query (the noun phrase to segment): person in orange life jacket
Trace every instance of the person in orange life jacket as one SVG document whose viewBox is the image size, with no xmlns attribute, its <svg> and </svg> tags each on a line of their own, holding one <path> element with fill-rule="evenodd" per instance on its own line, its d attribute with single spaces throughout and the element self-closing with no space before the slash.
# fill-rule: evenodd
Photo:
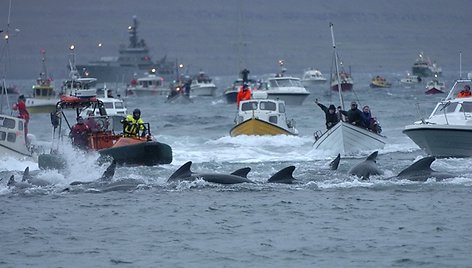
<svg viewBox="0 0 472 268">
<path fill-rule="evenodd" d="M 28 112 L 26 108 L 25 99 L 24 95 L 20 95 L 18 98 L 18 102 L 17 103 L 13 105 L 12 109 L 15 110 L 17 110 L 19 112 L 18 117 L 25 120 L 24 128 L 25 132 L 25 141 L 27 144 L 28 125 L 30 117 Z"/>
<path fill-rule="evenodd" d="M 243 84 L 242 88 L 239 91 L 237 95 L 237 101 L 236 99 L 237 107 L 239 107 L 239 105 L 240 101 L 249 100 L 251 99 L 251 91 L 248 86 L 247 84 Z"/>
<path fill-rule="evenodd" d="M 472 96 L 472 92 L 470 91 L 470 87 L 469 85 L 465 85 L 463 89 L 463 90 L 460 91 L 457 96 L 459 98 L 471 97 Z"/>
<path fill-rule="evenodd" d="M 72 140 L 72 144 L 78 148 L 83 149 L 87 149 L 88 147 L 88 136 L 91 131 L 89 127 L 85 124 L 83 119 L 80 115 L 77 119 L 77 123 L 72 127 L 70 132 L 69 135 L 70 136 Z"/>
<path fill-rule="evenodd" d="M 325 123 L 328 130 L 335 126 L 339 121 L 338 115 L 336 113 L 336 108 L 332 103 L 329 107 L 329 108 L 322 104 L 318 102 L 318 99 L 316 99 L 315 102 L 323 111 L 325 114 L 325 118 L 326 122 Z"/>
</svg>

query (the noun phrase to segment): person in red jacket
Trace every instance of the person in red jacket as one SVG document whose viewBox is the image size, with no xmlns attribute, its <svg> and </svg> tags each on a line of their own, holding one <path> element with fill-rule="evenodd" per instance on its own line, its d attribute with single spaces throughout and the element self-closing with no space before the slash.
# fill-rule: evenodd
<svg viewBox="0 0 472 268">
<path fill-rule="evenodd" d="M 79 116 L 77 119 L 77 123 L 72 127 L 70 132 L 69 135 L 70 136 L 72 140 L 72 144 L 78 148 L 86 150 L 88 147 L 88 136 L 91 131 L 89 127 L 85 124 L 83 118 Z"/>
<path fill-rule="evenodd" d="M 17 103 L 13 105 L 13 110 L 17 110 L 19 112 L 18 117 L 25 120 L 24 128 L 25 134 L 25 139 L 26 143 L 28 143 L 27 139 L 28 129 L 28 125 L 30 117 L 28 112 L 26 108 L 25 99 L 24 95 L 20 95 L 18 98 L 18 102 Z"/>
<path fill-rule="evenodd" d="M 236 103 L 238 108 L 239 106 L 240 101 L 249 100 L 251 99 L 251 91 L 248 86 L 247 84 L 243 84 L 242 88 L 239 91 L 237 97 Z"/>
</svg>

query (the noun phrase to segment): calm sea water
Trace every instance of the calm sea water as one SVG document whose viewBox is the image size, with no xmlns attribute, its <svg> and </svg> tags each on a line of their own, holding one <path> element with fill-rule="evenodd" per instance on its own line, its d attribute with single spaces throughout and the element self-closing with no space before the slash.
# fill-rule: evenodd
<svg viewBox="0 0 472 268">
<path fill-rule="evenodd" d="M 330 97 L 325 86 L 311 89 L 312 93 L 302 106 L 287 106 L 287 116 L 296 120 L 300 137 L 228 137 L 236 112 L 235 105 L 226 104 L 222 98 L 195 98 L 192 104 L 166 104 L 162 98 L 130 98 L 126 100 L 129 109 L 140 108 L 158 140 L 173 146 L 174 163 L 157 167 L 118 167 L 114 180 L 132 180 L 141 182 L 137 188 L 129 191 L 100 192 L 96 189 L 76 188 L 69 192 L 61 192 L 71 182 L 77 180 L 96 180 L 107 166 L 94 163 L 98 155 L 69 151 L 68 157 L 75 160 L 64 174 L 51 171 L 39 171 L 37 176 L 53 183 L 50 187 L 17 190 L 6 188 L 6 181 L 12 173 L 21 178 L 21 171 L 27 166 L 34 170 L 38 169 L 35 163 L 3 157 L 0 167 L 0 203 L 0 246 L 0 266 L 5 267 L 108 267 L 112 266 L 135 267 L 433 267 L 470 267 L 472 260 L 472 216 L 470 212 L 472 201 L 472 172 L 470 159 L 439 159 L 432 164 L 433 169 L 452 174 L 452 178 L 441 182 L 432 178 L 423 183 L 388 179 L 425 154 L 401 132 L 404 126 L 428 114 L 442 96 L 425 96 L 423 87 L 408 89 L 398 87 L 398 80 L 405 74 L 384 73 L 395 85 L 389 89 L 370 89 L 368 85 L 371 74 L 356 74 L 356 91 L 345 96 L 346 101 L 357 100 L 363 105 L 368 104 L 381 123 L 389 144 L 379 152 L 378 164 L 386 174 L 364 182 L 346 174 L 347 170 L 370 152 L 343 158 L 338 171 L 329 171 L 328 164 L 334 156 L 330 153 L 313 150 L 313 131 L 324 129 L 323 113 L 313 102 L 315 98 L 327 104 L 337 103 L 335 96 Z M 246 166 L 253 168 L 248 177 L 258 184 L 223 186 L 200 181 L 168 184 L 166 180 L 177 168 L 188 160 L 193 161 L 192 170 L 228 173 Z M 32 117 L 30 127 L 38 142 L 47 146 L 51 135 L 48 116 L 39 114 Z M 294 175 L 299 183 L 292 185 L 270 185 L 264 182 L 278 170 L 289 165 L 296 165 Z M 216 77 L 220 93 L 231 81 L 232 77 Z M 450 87 L 454 77 L 451 73 L 444 78 Z"/>
</svg>

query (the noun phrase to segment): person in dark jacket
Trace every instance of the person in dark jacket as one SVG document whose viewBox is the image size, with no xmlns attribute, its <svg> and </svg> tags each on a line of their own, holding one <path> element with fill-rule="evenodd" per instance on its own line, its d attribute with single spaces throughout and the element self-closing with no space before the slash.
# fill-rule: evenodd
<svg viewBox="0 0 472 268">
<path fill-rule="evenodd" d="M 351 103 L 351 109 L 348 111 L 341 111 L 341 113 L 346 116 L 347 116 L 347 122 L 348 122 L 354 125 L 365 128 L 364 119 L 362 112 L 362 111 L 359 110 L 356 102 L 354 101 L 352 102 Z"/>
<path fill-rule="evenodd" d="M 316 99 L 315 102 L 323 111 L 325 114 L 326 123 L 325 123 L 328 130 L 335 126 L 339 121 L 338 115 L 336 113 L 336 108 L 332 103 L 329 107 L 329 108 L 322 104 L 318 102 L 318 99 Z"/>
</svg>

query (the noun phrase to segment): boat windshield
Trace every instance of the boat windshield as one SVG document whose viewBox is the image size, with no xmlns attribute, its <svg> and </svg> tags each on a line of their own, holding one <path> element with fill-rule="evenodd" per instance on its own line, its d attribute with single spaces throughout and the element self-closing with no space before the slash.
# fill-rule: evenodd
<svg viewBox="0 0 472 268">
<path fill-rule="evenodd" d="M 260 108 L 261 110 L 276 111 L 276 103 L 267 101 L 261 101 L 260 104 Z"/>
<path fill-rule="evenodd" d="M 124 108 L 124 106 L 122 102 L 115 102 L 115 108 L 117 109 Z"/>
<path fill-rule="evenodd" d="M 270 87 L 302 87 L 301 83 L 299 80 L 291 79 L 274 79 L 269 81 Z"/>
<path fill-rule="evenodd" d="M 257 110 L 258 104 L 258 103 L 254 101 L 252 102 L 248 102 L 242 103 L 241 108 L 242 111 L 246 111 Z"/>
<path fill-rule="evenodd" d="M 460 107 L 460 112 L 471 113 L 472 111 L 472 102 L 463 102 Z"/>
<path fill-rule="evenodd" d="M 434 115 L 440 115 L 446 113 L 451 113 L 455 111 L 458 104 L 457 102 L 447 102 L 445 103 L 441 103 L 437 108 L 435 111 Z"/>
<path fill-rule="evenodd" d="M 9 118 L 1 117 L 0 118 L 0 126 L 3 126 L 5 128 L 14 129 L 15 127 L 15 120 Z"/>
</svg>

